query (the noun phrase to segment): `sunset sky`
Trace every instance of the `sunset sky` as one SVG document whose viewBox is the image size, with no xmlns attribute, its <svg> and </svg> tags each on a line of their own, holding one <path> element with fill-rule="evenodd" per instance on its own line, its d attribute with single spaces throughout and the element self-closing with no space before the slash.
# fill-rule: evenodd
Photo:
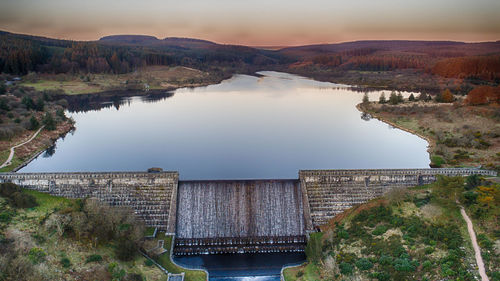
<svg viewBox="0 0 500 281">
<path fill-rule="evenodd" d="M 103 36 L 115 34 L 141 34 L 157 36 L 158 38 L 171 37 L 192 37 L 224 43 L 265 46 L 280 46 L 376 39 L 454 40 L 461 41 L 500 41 L 500 0 L 423 0 L 413 1 L 391 0 L 351 0 L 347 1 L 321 0 L 296 1 L 290 0 L 255 0 L 251 1 L 233 0 L 49 0 L 0 0 L 0 30 L 76 40 L 95 40 Z"/>
</svg>

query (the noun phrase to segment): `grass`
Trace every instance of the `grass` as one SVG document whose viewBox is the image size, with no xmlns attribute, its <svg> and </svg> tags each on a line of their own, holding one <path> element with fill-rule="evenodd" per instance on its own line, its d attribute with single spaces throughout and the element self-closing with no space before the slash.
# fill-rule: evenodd
<svg viewBox="0 0 500 281">
<path fill-rule="evenodd" d="M 47 256 L 43 264 L 51 269 L 47 273 L 52 279 L 77 280 L 83 279 L 92 280 L 81 276 L 88 276 L 94 278 L 101 278 L 93 275 L 100 271 L 100 276 L 103 276 L 102 270 L 106 268 L 109 264 L 116 263 L 119 269 L 123 269 L 128 273 L 134 273 L 142 275 L 146 280 L 159 281 L 167 281 L 167 276 L 156 267 L 146 265 L 146 259 L 138 253 L 132 261 L 124 262 L 115 258 L 115 245 L 112 243 L 96 247 L 91 246 L 92 242 L 84 240 L 77 241 L 76 239 L 64 236 L 60 237 L 56 233 L 45 230 L 44 222 L 53 213 L 59 210 L 64 210 L 73 207 L 77 204 L 77 200 L 54 196 L 40 192 L 26 189 L 22 191 L 35 197 L 38 204 L 38 206 L 28 209 L 16 209 L 15 215 L 4 229 L 17 230 L 28 236 L 33 238 L 36 242 L 35 247 L 43 249 Z M 102 261 L 86 263 L 87 258 L 94 254 L 102 256 Z M 0 200 L 0 206 L 6 205 L 6 200 L 2 197 Z"/>
<path fill-rule="evenodd" d="M 144 236 L 152 236 L 154 234 L 155 228 L 153 227 L 147 227 L 145 231 Z"/>
<path fill-rule="evenodd" d="M 180 273 L 185 272 L 185 276 L 184 280 L 189 281 L 206 281 L 207 277 L 205 272 L 200 270 L 190 270 L 182 268 L 176 265 L 171 261 L 170 256 L 170 252 L 172 241 L 172 236 L 167 236 L 163 233 L 159 233 L 157 236 L 158 239 L 162 239 L 165 241 L 164 248 L 168 250 L 168 251 L 161 255 L 155 258 L 155 261 L 161 265 L 168 271 L 172 273 Z"/>
<path fill-rule="evenodd" d="M 63 81 L 47 80 L 43 79 L 36 82 L 26 82 L 22 83 L 23 86 L 32 87 L 39 91 L 50 90 L 61 90 L 68 94 L 84 94 L 95 93 L 103 91 L 103 89 L 96 85 L 92 85 L 88 83 L 82 81 L 74 80 L 67 81 Z"/>
<path fill-rule="evenodd" d="M 112 90 L 125 90 L 129 89 L 144 90 L 144 84 L 148 84 L 150 89 L 168 89 L 172 87 L 181 87 L 194 86 L 209 83 L 215 79 L 208 74 L 197 70 L 184 67 L 150 66 L 136 70 L 135 72 L 123 74 L 99 74 L 77 75 L 66 74 L 48 75 L 40 75 L 29 79 L 21 83 L 23 86 L 32 87 L 39 91 L 50 90 L 57 90 L 70 95 L 89 94 Z"/>
<path fill-rule="evenodd" d="M 288 268 L 284 270 L 283 274 L 286 281 L 293 281 L 297 280 L 312 281 L 320 280 L 322 279 L 319 273 L 318 267 L 314 264 L 308 263 L 310 264 L 294 267 Z"/>
</svg>

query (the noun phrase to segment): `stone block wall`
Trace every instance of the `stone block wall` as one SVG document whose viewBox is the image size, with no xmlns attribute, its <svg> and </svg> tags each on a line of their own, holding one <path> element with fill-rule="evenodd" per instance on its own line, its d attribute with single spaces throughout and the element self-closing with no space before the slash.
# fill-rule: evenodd
<svg viewBox="0 0 500 281">
<path fill-rule="evenodd" d="M 488 176 L 496 176 L 496 172 L 484 170 L 461 168 L 444 168 L 442 169 L 385 169 L 363 170 L 303 170 L 299 171 L 299 176 L 305 205 L 304 210 L 305 224 L 308 231 L 313 230 L 314 228 L 326 223 L 336 215 L 357 204 L 363 203 L 380 196 L 394 188 L 402 188 L 431 183 L 436 180 L 436 175 L 457 176 L 466 176 L 474 174 L 478 174 Z"/>
<path fill-rule="evenodd" d="M 139 216 L 145 220 L 146 225 L 164 230 L 171 233 L 175 233 L 175 217 L 178 177 L 178 172 L 158 172 L 154 173 L 142 172 L 103 172 L 99 173 L 0 173 L 0 182 L 12 182 L 26 188 L 68 198 L 80 198 L 93 197 L 114 206 L 127 206 L 133 209 Z"/>
</svg>

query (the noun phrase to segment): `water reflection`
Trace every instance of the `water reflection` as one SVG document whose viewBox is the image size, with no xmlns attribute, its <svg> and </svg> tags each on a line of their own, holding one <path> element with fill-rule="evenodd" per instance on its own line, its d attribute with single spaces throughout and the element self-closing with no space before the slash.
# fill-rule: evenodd
<svg viewBox="0 0 500 281">
<path fill-rule="evenodd" d="M 92 111 L 99 111 L 99 110 L 113 107 L 118 111 L 122 105 L 130 105 L 131 97 L 135 97 L 139 96 L 142 101 L 146 103 L 153 103 L 164 100 L 173 96 L 173 92 L 158 91 L 150 90 L 146 96 L 143 92 L 131 91 L 118 91 L 102 93 L 98 95 L 94 94 L 76 95 L 69 95 L 64 97 L 68 102 L 68 111 L 71 113 L 78 113 Z"/>
<path fill-rule="evenodd" d="M 39 157 L 21 170 L 22 172 L 144 170 L 153 166 L 179 171 L 182 179 L 296 178 L 299 169 L 382 168 L 422 168 L 428 166 L 427 142 L 404 131 L 389 128 L 386 124 L 374 119 L 360 118 L 360 113 L 354 106 L 362 100 L 363 94 L 345 86 L 312 80 L 289 74 L 273 72 L 261 72 L 261 77 L 238 75 L 219 84 L 190 89 L 180 89 L 172 93 L 154 93 L 146 97 L 132 97 L 123 94 L 109 93 L 103 97 L 92 95 L 70 98 L 69 114 L 76 122 L 76 132 L 57 142 L 56 153 L 49 158 Z M 370 92 L 370 99 L 377 100 L 381 92 Z"/>
</svg>

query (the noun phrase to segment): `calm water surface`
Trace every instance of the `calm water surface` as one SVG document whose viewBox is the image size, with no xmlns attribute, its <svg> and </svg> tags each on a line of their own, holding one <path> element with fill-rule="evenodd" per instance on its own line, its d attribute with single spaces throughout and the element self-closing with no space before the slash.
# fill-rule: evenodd
<svg viewBox="0 0 500 281">
<path fill-rule="evenodd" d="M 71 103 L 69 115 L 76 121 L 76 131 L 57 141 L 56 145 L 29 164 L 21 172 L 111 171 L 144 170 L 154 166 L 180 172 L 181 179 L 241 179 L 264 178 L 297 178 L 298 169 L 389 168 L 419 168 L 428 167 L 429 159 L 426 151 L 427 143 L 418 137 L 391 127 L 377 120 L 364 121 L 355 105 L 362 101 L 362 93 L 354 92 L 345 86 L 319 82 L 288 74 L 273 72 L 261 72 L 262 77 L 238 75 L 217 85 L 192 89 L 180 89 L 171 94 L 149 97 L 113 98 L 103 101 L 95 95 Z M 278 281 L 282 265 L 304 260 L 304 254 L 272 254 L 268 255 L 226 255 L 179 258 L 178 262 L 207 268 L 213 281 L 239 280 L 268 281 Z M 370 99 L 377 100 L 381 92 L 370 93 Z"/>
<path fill-rule="evenodd" d="M 161 167 L 166 170 L 179 171 L 181 179 L 297 178 L 298 169 L 392 168 L 419 168 L 428 167 L 427 142 L 406 132 L 393 128 L 377 120 L 363 121 L 355 105 L 361 101 L 363 94 L 335 84 L 319 82 L 293 75 L 275 72 L 261 72 L 263 77 L 238 75 L 217 85 L 191 89 L 179 89 L 170 97 L 154 101 L 141 97 L 126 98 L 119 106 L 110 106 L 97 110 L 68 113 L 76 122 L 76 131 L 57 141 L 55 149 L 43 154 L 24 168 L 20 172 L 120 171 L 142 171 L 152 167 Z M 380 91 L 369 94 L 372 99 L 378 99 Z"/>
<path fill-rule="evenodd" d="M 216 85 L 191 89 L 179 89 L 168 97 L 157 100 L 143 97 L 133 97 L 100 105 L 100 110 L 81 111 L 68 113 L 76 122 L 76 131 L 57 141 L 55 148 L 40 156 L 20 171 L 23 172 L 111 171 L 145 170 L 153 166 L 180 172 L 180 179 L 297 178 L 298 169 L 389 168 L 419 168 L 428 167 L 429 160 L 426 141 L 376 120 L 364 121 L 355 106 L 362 98 L 362 93 L 355 92 L 344 86 L 316 81 L 289 74 L 273 72 L 261 72 L 262 77 L 239 75 Z M 370 98 L 377 99 L 381 92 L 372 92 Z"/>
</svg>

